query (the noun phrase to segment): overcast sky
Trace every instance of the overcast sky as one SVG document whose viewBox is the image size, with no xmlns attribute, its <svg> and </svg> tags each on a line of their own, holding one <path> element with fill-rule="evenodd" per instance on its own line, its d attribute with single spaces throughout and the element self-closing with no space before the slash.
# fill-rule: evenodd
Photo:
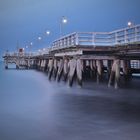
<svg viewBox="0 0 140 140">
<path fill-rule="evenodd" d="M 31 42 L 35 43 L 34 44 L 32 50 L 37 50 L 46 46 L 50 44 L 54 40 L 59 37 L 60 30 L 59 25 L 60 27 L 60 20 L 62 16 L 66 16 L 68 19 L 68 23 L 63 29 L 63 33 L 65 34 L 77 31 L 111 31 L 115 29 L 122 28 L 126 26 L 128 21 L 131 21 L 136 24 L 140 24 L 140 0 L 0 0 L 0 56 L 6 50 L 15 51 L 17 43 L 17 41 L 20 47 L 24 47 Z M 51 32 L 50 36 L 47 36 L 40 42 L 37 41 L 37 37 L 44 35 L 45 30 L 50 30 Z"/>
</svg>

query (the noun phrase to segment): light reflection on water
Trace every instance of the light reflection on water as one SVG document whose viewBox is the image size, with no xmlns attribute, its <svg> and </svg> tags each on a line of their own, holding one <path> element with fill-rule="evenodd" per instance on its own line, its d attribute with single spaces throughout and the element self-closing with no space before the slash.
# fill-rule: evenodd
<svg viewBox="0 0 140 140">
<path fill-rule="evenodd" d="M 128 86 L 124 88 L 116 90 L 113 88 L 108 89 L 106 83 L 98 85 L 94 82 L 86 82 L 83 84 L 83 88 L 79 88 L 76 84 L 70 89 L 67 84 L 62 81 L 58 83 L 54 81 L 49 81 L 47 76 L 44 73 L 32 70 L 18 70 L 12 69 L 8 70 L 4 70 L 1 64 L 0 69 L 0 139 L 3 140 L 59 140 L 57 139 L 66 140 L 89 140 L 93 139 L 100 140 L 120 140 L 125 140 L 123 139 L 132 140 L 136 140 L 140 139 L 140 133 L 139 135 L 140 125 L 140 86 L 139 88 L 140 79 L 134 79 L 132 83 Z"/>
</svg>

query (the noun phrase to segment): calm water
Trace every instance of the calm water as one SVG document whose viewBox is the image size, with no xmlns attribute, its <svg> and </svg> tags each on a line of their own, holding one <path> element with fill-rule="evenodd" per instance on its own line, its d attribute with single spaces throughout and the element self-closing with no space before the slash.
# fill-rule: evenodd
<svg viewBox="0 0 140 140">
<path fill-rule="evenodd" d="M 133 83 L 129 83 L 128 87 L 124 87 L 118 90 L 114 90 L 114 88 L 107 89 L 106 83 L 104 84 L 98 85 L 94 82 L 85 82 L 83 88 L 79 88 L 76 84 L 71 88 L 68 87 L 68 85 L 62 82 L 58 83 L 54 81 L 48 81 L 48 77 L 44 73 L 32 70 L 14 70 L 16 69 L 4 70 L 2 63 L 0 65 L 0 140 L 140 140 L 140 79 L 134 79 Z"/>
</svg>

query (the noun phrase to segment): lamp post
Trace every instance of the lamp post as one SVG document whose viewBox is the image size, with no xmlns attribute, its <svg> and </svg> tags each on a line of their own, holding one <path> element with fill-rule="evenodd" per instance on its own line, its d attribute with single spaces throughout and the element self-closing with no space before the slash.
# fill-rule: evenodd
<svg viewBox="0 0 140 140">
<path fill-rule="evenodd" d="M 63 34 L 63 29 L 62 29 L 64 24 L 67 24 L 68 21 L 66 17 L 64 16 L 62 16 L 60 23 L 60 38 Z"/>
<path fill-rule="evenodd" d="M 127 23 L 128 27 L 132 27 L 133 25 L 134 24 L 130 21 Z"/>
<path fill-rule="evenodd" d="M 33 42 L 31 42 L 30 45 L 30 53 L 32 50 Z"/>
<path fill-rule="evenodd" d="M 46 32 L 46 35 L 50 35 L 50 31 L 48 29 Z"/>
<path fill-rule="evenodd" d="M 42 39 L 39 35 L 38 40 L 40 41 Z"/>
</svg>

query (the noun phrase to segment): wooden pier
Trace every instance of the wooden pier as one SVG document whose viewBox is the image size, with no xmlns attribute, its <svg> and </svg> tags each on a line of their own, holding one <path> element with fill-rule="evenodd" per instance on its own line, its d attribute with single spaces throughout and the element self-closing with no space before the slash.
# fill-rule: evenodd
<svg viewBox="0 0 140 140">
<path fill-rule="evenodd" d="M 17 69 L 21 67 L 38 69 L 47 73 L 50 80 L 53 78 L 60 82 L 61 79 L 68 82 L 71 87 L 74 81 L 73 80 L 77 79 L 77 82 L 81 87 L 83 82 L 82 82 L 84 78 L 96 78 L 97 83 L 100 83 L 105 77 L 108 81 L 108 88 L 112 85 L 117 89 L 119 86 L 119 80 L 121 75 L 127 80 L 134 73 L 140 73 L 140 25 L 134 26 L 118 30 L 111 32 L 85 32 L 73 33 L 62 37 L 54 41 L 50 46 L 47 51 L 34 54 L 16 53 L 7 53 L 3 56 L 5 63 L 5 68 L 8 69 L 8 63 L 15 63 Z"/>
</svg>

